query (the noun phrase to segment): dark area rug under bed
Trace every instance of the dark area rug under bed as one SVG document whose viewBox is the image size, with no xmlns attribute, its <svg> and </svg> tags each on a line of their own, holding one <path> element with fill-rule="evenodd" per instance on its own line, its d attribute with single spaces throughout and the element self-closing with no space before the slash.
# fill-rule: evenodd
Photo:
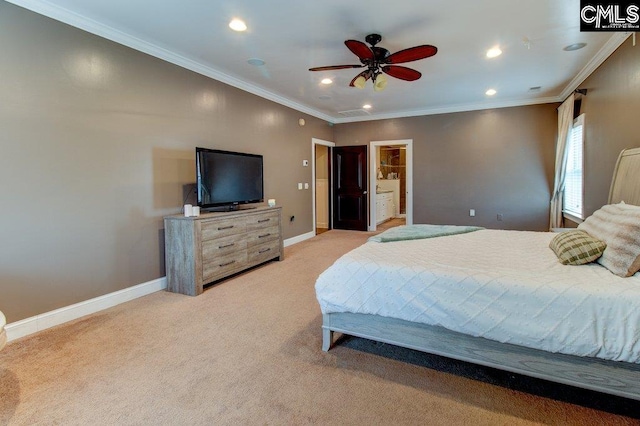
<svg viewBox="0 0 640 426">
<path fill-rule="evenodd" d="M 357 337 L 342 335 L 338 341 L 338 345 L 374 355 L 380 356 L 419 366 L 476 380 L 502 387 L 585 407 L 599 410 L 640 420 L 640 402 L 625 398 L 557 383 L 457 360 L 384 343 Z"/>
</svg>

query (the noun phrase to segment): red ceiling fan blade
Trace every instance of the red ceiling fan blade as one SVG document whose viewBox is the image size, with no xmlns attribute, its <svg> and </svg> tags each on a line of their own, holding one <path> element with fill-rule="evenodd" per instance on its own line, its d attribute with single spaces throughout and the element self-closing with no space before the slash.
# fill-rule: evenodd
<svg viewBox="0 0 640 426">
<path fill-rule="evenodd" d="M 429 45 L 421 45 L 399 51 L 388 56 L 383 62 L 389 64 L 395 64 L 409 62 L 418 60 L 430 57 L 436 54 L 438 50 L 435 46 Z"/>
<path fill-rule="evenodd" d="M 374 54 L 372 50 L 364 43 L 356 40 L 346 40 L 345 44 L 352 53 L 359 57 L 361 61 L 370 61 L 374 59 Z"/>
<path fill-rule="evenodd" d="M 371 74 L 369 70 L 365 70 L 354 77 L 351 81 L 349 85 L 349 86 L 354 87 L 356 86 L 354 84 L 356 80 L 357 79 L 362 76 L 363 77 L 365 78 L 365 81 L 369 80 L 371 76 Z"/>
<path fill-rule="evenodd" d="M 413 69 L 401 66 L 391 65 L 387 66 L 383 66 L 382 71 L 391 76 L 400 79 L 408 81 L 414 81 L 420 78 L 422 74 L 419 72 Z"/>
<path fill-rule="evenodd" d="M 361 68 L 364 66 L 362 65 L 336 65 L 334 66 L 326 66 L 310 68 L 309 71 L 320 71 L 333 70 L 346 69 L 357 68 Z"/>
</svg>

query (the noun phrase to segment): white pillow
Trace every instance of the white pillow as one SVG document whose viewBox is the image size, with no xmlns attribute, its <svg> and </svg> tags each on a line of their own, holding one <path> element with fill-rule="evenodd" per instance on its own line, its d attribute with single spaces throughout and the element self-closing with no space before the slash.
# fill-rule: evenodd
<svg viewBox="0 0 640 426">
<path fill-rule="evenodd" d="M 577 228 L 585 231 L 592 236 L 605 242 L 607 246 L 602 256 L 596 261 L 616 275 L 623 277 L 631 276 L 640 269 L 640 207 L 627 204 L 619 203 L 604 206 L 583 222 Z"/>
</svg>

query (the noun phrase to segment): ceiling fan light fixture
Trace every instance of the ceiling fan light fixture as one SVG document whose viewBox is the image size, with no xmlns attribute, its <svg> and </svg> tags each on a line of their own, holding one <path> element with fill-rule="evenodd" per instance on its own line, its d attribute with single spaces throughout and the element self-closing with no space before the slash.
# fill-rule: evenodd
<svg viewBox="0 0 640 426">
<path fill-rule="evenodd" d="M 353 84 L 353 86 L 359 89 L 363 89 L 365 86 L 366 82 L 366 78 L 363 76 L 358 76 L 360 77 L 356 78 Z"/>
<path fill-rule="evenodd" d="M 321 80 L 321 83 L 325 85 L 328 85 L 334 83 L 332 82 L 334 81 L 329 78 L 325 78 Z"/>
<path fill-rule="evenodd" d="M 385 89 L 387 84 L 387 79 L 385 75 L 383 74 L 379 74 L 376 78 L 374 82 L 374 91 L 378 91 L 377 92 L 381 91 Z"/>
</svg>

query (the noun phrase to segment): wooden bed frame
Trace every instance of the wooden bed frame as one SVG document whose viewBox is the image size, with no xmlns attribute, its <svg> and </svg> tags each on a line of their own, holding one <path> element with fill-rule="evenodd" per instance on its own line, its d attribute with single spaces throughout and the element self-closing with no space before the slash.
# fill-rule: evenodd
<svg viewBox="0 0 640 426">
<path fill-rule="evenodd" d="M 499 342 L 451 331 L 439 326 L 433 326 L 380 316 L 351 313 L 332 313 L 323 315 L 323 351 L 328 351 L 333 343 L 334 332 L 365 338 L 507 371 L 632 399 L 640 400 L 640 364 L 612 361 L 547 352 Z M 623 201 L 629 204 L 640 205 L 640 148 L 622 150 L 618 158 L 613 175 L 609 196 L 609 205 Z"/>
</svg>

